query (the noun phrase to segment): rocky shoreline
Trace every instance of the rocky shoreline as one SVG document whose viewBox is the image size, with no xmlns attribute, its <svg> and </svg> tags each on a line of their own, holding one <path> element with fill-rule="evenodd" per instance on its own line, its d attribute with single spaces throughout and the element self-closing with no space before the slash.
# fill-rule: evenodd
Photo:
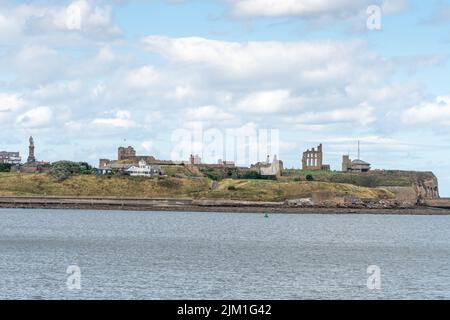
<svg viewBox="0 0 450 320">
<path fill-rule="evenodd" d="M 204 212 L 257 213 L 327 214 L 385 214 L 408 215 L 450 215 L 450 208 L 422 205 L 410 205 L 393 201 L 365 202 L 361 201 L 356 203 L 325 203 L 315 204 L 304 199 L 292 200 L 281 202 L 257 202 L 222 200 L 163 199 L 116 198 L 89 198 L 67 197 L 0 197 L 0 208 L 48 209 L 118 210 L 147 211 L 181 211 Z"/>
</svg>

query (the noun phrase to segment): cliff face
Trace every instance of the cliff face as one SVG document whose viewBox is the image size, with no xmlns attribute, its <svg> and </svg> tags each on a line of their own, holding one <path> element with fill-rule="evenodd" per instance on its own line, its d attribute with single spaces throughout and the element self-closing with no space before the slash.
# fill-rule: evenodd
<svg viewBox="0 0 450 320">
<path fill-rule="evenodd" d="M 436 177 L 433 173 L 430 173 L 430 177 L 419 179 L 414 183 L 413 182 L 413 187 L 415 190 L 418 197 L 418 200 L 423 200 L 438 199 L 440 198 L 439 193 L 438 181 Z"/>
<path fill-rule="evenodd" d="M 438 180 L 434 174 L 430 172 L 423 173 L 419 172 L 415 173 L 409 173 L 411 179 L 410 180 L 411 186 L 385 186 L 386 189 L 392 192 L 396 195 L 396 199 L 403 202 L 416 203 L 421 203 L 428 200 L 434 200 L 440 198 L 439 193 Z"/>
<path fill-rule="evenodd" d="M 439 199 L 439 194 L 438 181 L 435 175 L 431 172 L 408 171 L 394 170 L 375 170 L 365 173 L 337 172 L 310 171 L 306 173 L 301 171 L 287 170 L 286 174 L 286 178 L 300 179 L 308 174 L 312 176 L 314 181 L 318 181 L 345 184 L 350 184 L 362 187 L 375 188 L 380 188 L 385 189 L 395 194 L 396 200 L 402 203 L 415 204 L 428 200 Z"/>
</svg>

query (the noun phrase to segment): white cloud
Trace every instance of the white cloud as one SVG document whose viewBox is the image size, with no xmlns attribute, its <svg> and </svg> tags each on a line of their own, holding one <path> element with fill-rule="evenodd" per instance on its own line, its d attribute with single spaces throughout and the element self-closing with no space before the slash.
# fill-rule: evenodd
<svg viewBox="0 0 450 320">
<path fill-rule="evenodd" d="M 71 30 L 80 30 L 86 28 L 106 28 L 110 27 L 111 21 L 111 7 L 91 7 L 88 1 L 84 0 L 78 0 L 69 4 L 64 11 L 65 15 L 61 15 L 63 21 L 59 20 L 58 17 L 54 17 L 54 21 L 59 27 Z"/>
<path fill-rule="evenodd" d="M 290 102 L 290 90 L 273 90 L 271 91 L 267 91 L 253 92 L 243 98 L 238 102 L 237 107 L 240 111 L 251 113 L 264 114 L 275 113 L 279 111 Z"/>
<path fill-rule="evenodd" d="M 378 58 L 374 55 L 361 54 L 362 46 L 359 42 L 334 42 L 330 41 L 316 42 L 286 42 L 268 41 L 239 43 L 213 40 L 196 37 L 184 38 L 171 38 L 160 36 L 147 36 L 142 41 L 147 50 L 158 53 L 175 63 L 181 64 L 200 69 L 203 75 L 219 77 L 225 81 L 236 81 L 240 80 L 248 85 L 257 82 L 260 84 L 273 83 L 290 83 L 294 82 L 299 85 L 311 87 L 317 85 L 332 82 L 340 84 L 353 78 L 355 74 L 355 68 L 364 68 L 365 74 L 370 74 L 374 77 L 379 75 L 387 69 L 379 62 L 377 70 L 373 66 Z"/>
<path fill-rule="evenodd" d="M 112 63 L 116 61 L 116 56 L 112 49 L 109 47 L 104 47 L 100 49 L 96 57 L 95 58 L 96 63 L 101 63 L 103 64 Z"/>
<path fill-rule="evenodd" d="M 194 96 L 194 92 L 193 89 L 188 86 L 177 86 L 175 89 L 175 98 L 179 100 Z"/>
<path fill-rule="evenodd" d="M 410 8 L 410 4 L 408 0 L 384 0 L 382 4 L 382 10 L 383 14 L 393 14 L 404 11 Z"/>
<path fill-rule="evenodd" d="M 44 39 L 54 39 L 60 42 L 66 41 L 69 43 L 80 39 L 103 40 L 117 38 L 122 34 L 121 29 L 114 24 L 111 6 L 99 5 L 94 4 L 99 1 L 76 0 L 66 5 L 38 3 L 23 4 L 16 6 L 4 6 L 0 8 L 0 37 L 12 42 L 16 42 L 28 37 L 32 38 L 34 37 Z"/>
<path fill-rule="evenodd" d="M 94 99 L 100 98 L 103 94 L 104 94 L 106 90 L 106 86 L 103 84 L 98 84 L 92 89 L 91 94 Z"/>
<path fill-rule="evenodd" d="M 364 1 L 344 0 L 336 0 L 332 1 L 322 0 L 239 0 L 237 1 L 233 1 L 233 13 L 237 15 L 248 16 L 292 16 L 297 15 L 302 16 L 314 14 L 325 14 L 340 13 L 344 11 L 360 11 L 365 4 Z"/>
<path fill-rule="evenodd" d="M 22 98 L 15 94 L 1 93 L 0 94 L 0 112 L 10 112 L 18 110 L 20 108 L 25 104 Z"/>
<path fill-rule="evenodd" d="M 106 127 L 119 128 L 128 129 L 132 128 L 136 126 L 136 124 L 131 118 L 131 114 L 129 111 L 125 111 L 121 110 L 116 112 L 115 117 L 111 118 L 98 118 L 93 120 L 92 124 L 95 125 Z"/>
<path fill-rule="evenodd" d="M 196 93 L 188 102 L 200 105 L 213 105 L 237 112 L 241 121 L 251 121 L 251 116 L 258 115 L 258 122 L 282 124 L 294 123 L 296 129 L 317 131 L 343 128 L 351 130 L 374 128 L 381 129 L 399 125 L 393 120 L 407 106 L 418 102 L 422 97 L 421 87 L 411 82 L 391 81 L 396 69 L 395 61 L 382 58 L 368 48 L 365 43 L 357 41 L 298 41 L 284 42 L 278 41 L 234 42 L 213 40 L 195 37 L 187 38 L 172 38 L 160 36 L 150 36 L 143 39 L 143 44 L 147 50 L 158 53 L 169 61 L 168 68 L 171 74 L 166 83 L 189 83 L 189 89 Z M 179 99 L 181 106 L 184 99 Z"/>
<path fill-rule="evenodd" d="M 5 93 L 0 93 L 0 123 L 6 122 L 12 115 L 15 112 L 21 109 L 25 105 L 25 101 L 22 98 L 15 94 Z"/>
<path fill-rule="evenodd" d="M 200 121 L 220 121 L 231 120 L 235 117 L 233 115 L 222 110 L 216 106 L 209 105 L 211 106 L 200 106 L 202 107 L 188 109 L 185 114 L 187 119 L 191 120 Z"/>
<path fill-rule="evenodd" d="M 71 2 L 68 6 L 56 7 L 58 6 L 41 9 L 43 14 L 36 16 L 32 16 L 28 21 L 28 27 L 33 28 L 35 32 L 40 31 L 52 32 L 53 31 L 76 32 L 89 37 L 115 37 L 121 35 L 121 30 L 113 24 L 112 17 L 112 9 L 108 6 L 96 6 L 85 0 L 78 0 Z"/>
<path fill-rule="evenodd" d="M 376 151 L 380 152 L 387 151 L 413 151 L 419 148 L 423 148 L 424 146 L 407 142 L 401 140 L 388 137 L 384 137 L 375 135 L 370 136 L 348 137 L 326 137 L 321 139 L 325 144 L 330 145 L 332 152 L 341 154 L 349 151 L 350 150 L 356 150 L 358 140 L 361 143 L 362 149 L 369 149 L 373 152 Z"/>
<path fill-rule="evenodd" d="M 295 150 L 299 148 L 298 143 L 294 142 L 280 140 L 278 143 L 279 147 L 279 150 L 285 152 L 289 152 L 293 150 Z"/>
<path fill-rule="evenodd" d="M 21 50 L 20 50 L 16 56 L 16 62 L 18 66 L 24 66 L 29 68 L 33 66 L 38 67 L 34 65 L 44 62 L 43 61 L 51 62 L 56 59 L 59 55 L 57 51 L 46 46 L 40 45 L 35 45 L 33 46 L 29 46 L 25 47 Z"/>
<path fill-rule="evenodd" d="M 433 13 L 430 18 L 429 18 L 425 21 L 430 24 L 448 24 L 450 21 L 450 4 L 448 4 L 440 3 L 435 9 Z"/>
<path fill-rule="evenodd" d="M 144 150 L 148 153 L 150 153 L 154 152 L 154 142 L 152 141 L 143 141 L 141 145 Z"/>
<path fill-rule="evenodd" d="M 301 16 L 299 17 L 318 18 L 325 16 L 349 17 L 358 15 L 360 12 L 364 12 L 369 5 L 379 5 L 384 8 L 386 13 L 393 13 L 402 10 L 406 7 L 406 0 L 388 0 L 384 1 L 378 0 L 335 0 L 331 1 L 327 0 L 231 0 L 233 14 L 237 16 L 260 17 Z"/>
<path fill-rule="evenodd" d="M 135 128 L 141 130 L 158 132 L 162 129 L 172 130 L 186 122 L 213 122 L 216 127 L 223 127 L 257 120 L 262 125 L 287 130 L 300 128 L 325 129 L 332 123 L 335 130 L 340 126 L 348 129 L 351 123 L 355 129 L 374 124 L 392 105 L 389 99 L 407 100 L 413 90 L 403 90 L 388 81 L 392 71 L 392 65 L 369 50 L 364 43 L 352 41 L 300 41 L 296 42 L 268 41 L 240 42 L 219 41 L 201 38 L 175 38 L 152 36 L 144 39 L 145 48 L 168 58 L 163 63 L 156 65 L 154 57 L 143 64 L 145 56 L 127 60 L 115 52 L 115 46 L 102 45 L 83 56 L 64 55 L 47 46 L 26 46 L 16 58 L 26 62 L 25 57 L 51 69 L 51 63 L 44 60 L 59 60 L 63 70 L 52 71 L 60 80 L 46 82 L 39 78 L 24 97 L 41 105 L 61 105 L 70 108 L 73 118 L 66 121 L 73 129 L 83 122 L 89 128 L 101 130 L 105 128 Z M 348 114 L 350 107 L 365 104 L 378 107 L 374 109 L 364 107 L 358 111 L 359 116 Z M 120 110 L 128 105 L 128 114 L 100 116 L 106 110 Z M 95 69 L 103 62 L 117 67 Z M 289 115 L 290 121 L 296 119 L 295 126 L 283 120 Z M 22 76 L 33 75 L 33 71 L 24 72 Z M 38 70 L 39 75 L 46 72 Z"/>
<path fill-rule="evenodd" d="M 0 39 L 10 37 L 19 33 L 20 33 L 20 26 L 16 20 L 11 17 L 10 17 L 6 14 L 2 14 L 2 12 L 0 12 Z"/>
<path fill-rule="evenodd" d="M 436 124 L 450 124 L 450 96 L 438 96 L 435 101 L 431 102 L 425 102 L 411 108 L 405 111 L 402 118 L 403 122 L 407 124 L 428 124 L 432 126 Z"/>
<path fill-rule="evenodd" d="M 66 65 L 60 53 L 54 49 L 44 45 L 31 45 L 29 46 L 25 46 L 19 49 L 12 59 L 12 65 L 8 67 L 14 67 L 14 70 L 18 73 L 18 82 L 30 84 L 39 83 L 50 81 L 56 81 L 66 74 Z"/>
<path fill-rule="evenodd" d="M 160 74 L 153 66 L 148 65 L 132 70 L 126 75 L 125 82 L 126 85 L 131 88 L 143 89 L 148 88 L 157 83 L 160 79 Z"/>
<path fill-rule="evenodd" d="M 294 117 L 285 118 L 286 123 L 314 125 L 333 124 L 355 124 L 366 125 L 371 123 L 376 120 L 376 116 L 374 112 L 374 108 L 370 106 L 364 103 L 359 106 L 354 108 L 347 108 L 339 109 L 323 112 L 307 112 Z"/>
<path fill-rule="evenodd" d="M 82 85 L 80 81 L 61 81 L 63 82 L 58 82 L 45 85 L 41 85 L 35 90 L 31 94 L 32 97 L 39 99 L 45 100 L 58 98 L 60 99 L 64 99 L 68 97 L 73 97 L 79 94 L 82 88 Z"/>
<path fill-rule="evenodd" d="M 145 114 L 144 120 L 144 124 L 149 127 L 151 127 L 155 125 L 159 122 L 164 119 L 164 117 L 161 111 L 146 111 Z"/>
<path fill-rule="evenodd" d="M 38 107 L 30 110 L 18 116 L 16 120 L 17 125 L 26 128 L 35 128 L 42 127 L 50 125 L 52 118 L 52 111 L 49 107 L 41 106 L 43 107 Z"/>
</svg>

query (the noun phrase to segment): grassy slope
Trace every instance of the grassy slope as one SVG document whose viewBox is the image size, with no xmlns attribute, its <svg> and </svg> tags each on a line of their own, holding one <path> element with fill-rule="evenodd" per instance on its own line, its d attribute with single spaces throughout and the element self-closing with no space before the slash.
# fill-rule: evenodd
<svg viewBox="0 0 450 320">
<path fill-rule="evenodd" d="M 299 180 L 303 181 L 306 180 L 306 175 L 312 175 L 315 181 L 338 183 L 346 183 L 359 186 L 370 187 L 396 186 L 401 187 L 410 186 L 418 180 L 434 179 L 433 173 L 429 172 L 396 171 L 391 170 L 381 171 L 373 171 L 366 173 L 349 173 L 330 171 L 310 171 L 294 170 L 286 170 L 286 176 L 282 179 L 289 180 Z"/>
<path fill-rule="evenodd" d="M 45 195 L 49 196 L 124 197 L 159 197 L 178 198 L 185 197 L 211 199 L 223 199 L 265 201 L 281 201 L 294 198 L 310 197 L 312 192 L 328 192 L 333 196 L 350 196 L 375 199 L 388 198 L 394 196 L 389 192 L 382 189 L 373 189 L 344 184 L 321 182 L 274 181 L 258 180 L 222 180 L 214 191 L 210 191 L 211 180 L 197 177 L 185 178 L 149 179 L 140 177 L 126 177 L 89 175 L 75 176 L 61 182 L 46 174 L 34 174 L 0 173 L 0 195 L 7 196 L 38 196 Z M 229 186 L 234 186 L 236 190 L 229 190 Z"/>
<path fill-rule="evenodd" d="M 0 173 L 0 195 L 8 195 L 29 196 L 36 195 L 59 196 L 74 196 L 125 197 L 187 197 L 195 196 L 198 192 L 208 190 L 211 182 L 206 179 L 183 179 L 171 178 L 162 180 L 154 179 L 148 179 L 140 177 L 128 177 L 88 175 L 75 176 L 60 182 L 46 174 L 32 174 Z"/>
<path fill-rule="evenodd" d="M 218 188 L 214 191 L 208 194 L 208 198 L 223 199 L 265 201 L 282 201 L 287 199 L 291 199 L 311 197 L 313 193 L 319 192 L 328 194 L 331 197 L 353 196 L 354 197 L 370 199 L 379 199 L 392 198 L 393 194 L 387 190 L 371 188 L 360 187 L 348 184 L 340 184 L 324 182 L 309 182 L 303 181 L 299 182 L 291 181 L 249 180 L 234 180 L 228 179 L 220 182 Z M 229 190 L 229 186 L 233 186 L 236 190 Z"/>
</svg>

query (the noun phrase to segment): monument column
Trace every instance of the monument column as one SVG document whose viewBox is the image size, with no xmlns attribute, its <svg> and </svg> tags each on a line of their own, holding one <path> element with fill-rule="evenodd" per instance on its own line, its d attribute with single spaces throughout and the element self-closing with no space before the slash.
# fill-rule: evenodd
<svg viewBox="0 0 450 320">
<path fill-rule="evenodd" d="M 32 163 L 36 162 L 35 156 L 34 153 L 34 141 L 32 135 L 29 140 L 29 155 L 27 161 L 27 163 Z"/>
</svg>

